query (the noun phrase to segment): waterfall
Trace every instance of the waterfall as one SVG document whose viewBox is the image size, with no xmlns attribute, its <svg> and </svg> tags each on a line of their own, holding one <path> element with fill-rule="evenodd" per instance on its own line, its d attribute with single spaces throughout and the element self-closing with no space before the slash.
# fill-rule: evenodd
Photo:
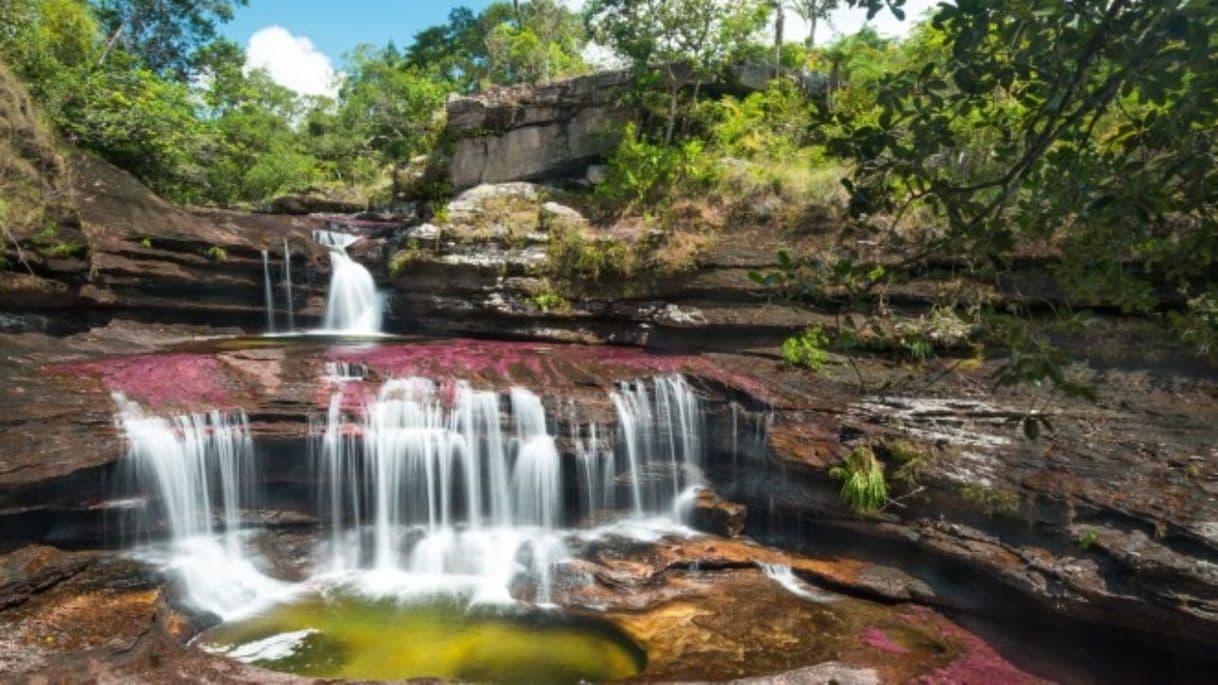
<svg viewBox="0 0 1218 685">
<path fill-rule="evenodd" d="M 702 482 L 701 467 L 704 426 L 701 408 L 696 394 L 681 375 L 654 378 L 650 383 L 641 380 L 621 383 L 617 391 L 610 393 L 619 420 L 619 444 L 625 454 L 631 486 L 631 501 L 636 515 L 662 512 L 679 498 L 683 490 Z"/>
<path fill-rule="evenodd" d="M 680 375 L 624 382 L 607 392 L 619 418 L 617 432 L 581 418 L 574 402 L 554 408 L 531 390 L 515 387 L 504 392 L 473 388 L 469 383 L 413 377 L 387 380 L 363 407 L 351 408 L 343 387 L 363 379 L 368 370 L 358 362 L 330 362 L 320 373 L 334 391 L 324 415 L 311 421 L 315 514 L 328 527 L 318 549 L 323 562 L 313 579 L 380 594 L 456 593 L 475 603 L 510 603 L 520 578 L 530 579 L 535 604 L 549 604 L 557 570 L 567 560 L 571 526 L 605 523 L 623 535 L 662 530 L 689 516 L 702 483 L 703 419 L 697 393 Z M 257 491 L 256 454 L 245 414 L 214 411 L 166 418 L 146 415 L 139 406 L 115 395 L 128 448 L 124 458 L 130 486 L 148 495 L 140 529 L 168 531 L 167 566 L 182 576 L 191 600 L 201 607 L 226 617 L 252 612 L 300 586 L 273 580 L 258 572 L 243 532 L 241 514 Z M 621 503 L 634 515 L 617 522 L 604 520 Z M 559 447 L 558 435 L 569 437 L 569 462 Z"/>
<path fill-rule="evenodd" d="M 256 609 L 258 601 L 282 594 L 284 585 L 259 573 L 245 555 L 240 541 L 241 509 L 251 504 L 256 485 L 255 452 L 245 413 L 226 414 L 216 410 L 167 418 L 145 414 L 139 405 L 116 393 L 113 397 L 119 409 L 118 420 L 126 440 L 126 451 L 122 459 L 129 486 L 154 496 L 154 500 L 141 513 L 138 529 L 146 532 L 163 521 L 169 537 L 172 553 L 170 564 L 182 574 L 191 601 L 228 619 Z M 222 533 L 218 533 L 217 518 L 222 525 Z"/>
<path fill-rule="evenodd" d="M 270 273 L 268 252 L 262 249 L 261 253 L 264 270 L 264 297 L 267 326 L 267 332 L 273 333 L 275 331 L 274 310 L 274 304 Z"/>
<path fill-rule="evenodd" d="M 346 248 L 358 240 L 358 236 L 329 231 L 314 231 L 314 241 L 330 249 L 332 273 L 324 322 L 324 330 L 345 333 L 380 333 L 382 324 L 383 304 L 381 295 L 370 272 L 347 254 Z"/>
<path fill-rule="evenodd" d="M 539 601 L 548 599 L 549 568 L 565 555 L 554 533 L 564 509 L 560 455 L 548 428 L 542 400 L 527 389 L 513 388 L 509 395 L 510 415 L 505 415 L 499 394 L 474 389 L 462 381 L 448 386 L 420 377 L 386 381 L 358 425 L 341 415 L 341 394 L 334 394 L 316 465 L 322 488 L 319 514 L 331 521 L 331 569 L 369 568 L 382 573 L 405 572 L 440 583 L 465 588 L 483 601 L 506 601 L 520 552 L 531 558 L 530 569 L 539 576 Z M 502 428 L 509 417 L 511 429 L 506 435 Z"/>
<path fill-rule="evenodd" d="M 287 238 L 284 238 L 283 242 L 284 260 L 283 288 L 285 295 L 287 314 L 287 330 L 290 332 L 295 330 L 294 315 L 294 307 L 291 274 L 291 253 Z"/>
</svg>

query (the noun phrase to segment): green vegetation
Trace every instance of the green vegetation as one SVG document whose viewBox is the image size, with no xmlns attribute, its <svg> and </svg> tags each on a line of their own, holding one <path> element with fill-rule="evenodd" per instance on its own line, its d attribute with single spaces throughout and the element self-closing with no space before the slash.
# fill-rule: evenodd
<svg viewBox="0 0 1218 685">
<path fill-rule="evenodd" d="M 960 494 L 963 499 L 975 506 L 988 516 L 993 516 L 1001 514 L 1009 515 L 1018 511 L 1020 502 L 1018 494 L 1010 490 L 978 484 L 966 484 L 960 488 Z"/>
<path fill-rule="evenodd" d="M 586 39 L 581 18 L 552 0 L 518 3 L 493 3 L 477 15 L 464 7 L 453 11 L 446 25 L 424 30 L 405 54 L 395 46 L 360 46 L 347 56 L 343 79 L 335 97 L 303 97 L 273 82 L 265 71 L 248 69 L 242 48 L 218 36 L 218 29 L 245 0 L 8 0 L 0 6 L 0 58 L 27 86 L 55 128 L 74 143 L 133 173 L 157 192 L 176 202 L 238 207 L 288 193 L 322 193 L 366 204 L 389 198 L 392 168 L 435 148 L 443 122 L 442 105 L 448 93 L 499 84 L 533 82 L 587 71 L 581 55 Z"/>
<path fill-rule="evenodd" d="M 211 246 L 203 251 L 203 256 L 214 262 L 222 262 L 227 261 L 228 256 L 226 251 L 221 246 Z"/>
<path fill-rule="evenodd" d="M 1097 531 L 1093 529 L 1088 529 L 1077 537 L 1076 542 L 1081 550 L 1085 551 L 1091 548 L 1099 540 L 1099 535 Z"/>
<path fill-rule="evenodd" d="M 874 513 L 883 508 L 888 501 L 888 492 L 884 474 L 884 465 L 879 461 L 871 448 L 866 446 L 858 446 L 845 456 L 843 465 L 831 469 L 830 474 L 833 478 L 842 481 L 841 500 L 857 513 Z"/>
<path fill-rule="evenodd" d="M 390 259 L 388 265 L 390 276 L 396 278 L 405 272 L 409 265 L 416 261 L 419 256 L 421 245 L 417 239 L 410 239 L 403 248 L 394 253 Z"/>
<path fill-rule="evenodd" d="M 830 342 L 820 325 L 807 328 L 802 334 L 787 339 L 782 346 L 782 358 L 791 365 L 806 367 L 814 371 L 821 371 L 828 361 L 829 355 L 826 348 Z"/>
<path fill-rule="evenodd" d="M 568 300 L 558 292 L 547 289 L 533 295 L 530 300 L 537 308 L 543 312 L 554 312 L 559 313 L 564 312 L 570 309 L 570 304 Z"/>
</svg>

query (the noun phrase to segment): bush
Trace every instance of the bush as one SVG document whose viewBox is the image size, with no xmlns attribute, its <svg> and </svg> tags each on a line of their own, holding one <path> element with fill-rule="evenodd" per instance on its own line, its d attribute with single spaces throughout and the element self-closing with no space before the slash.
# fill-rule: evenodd
<svg viewBox="0 0 1218 685">
<path fill-rule="evenodd" d="M 884 466 L 876 457 L 871 448 L 866 446 L 860 446 L 853 449 L 845 458 L 843 466 L 835 467 L 830 471 L 831 477 L 844 482 L 840 494 L 842 501 L 858 514 L 878 511 L 887 503 L 887 487 L 884 475 Z"/>
<path fill-rule="evenodd" d="M 819 371 L 824 368 L 828 360 L 828 353 L 826 348 L 829 343 L 829 339 L 820 325 L 807 328 L 802 334 L 787 339 L 782 346 L 782 357 L 787 363 L 797 366 L 803 366 L 815 371 Z"/>
<path fill-rule="evenodd" d="M 700 141 L 692 140 L 673 146 L 655 144 L 639 136 L 633 123 L 628 124 L 617 147 L 608 158 L 608 169 L 605 181 L 596 187 L 595 196 L 604 206 L 614 209 L 628 209 L 641 205 L 666 205 L 683 190 L 708 187 L 715 178 L 715 171 Z"/>
</svg>

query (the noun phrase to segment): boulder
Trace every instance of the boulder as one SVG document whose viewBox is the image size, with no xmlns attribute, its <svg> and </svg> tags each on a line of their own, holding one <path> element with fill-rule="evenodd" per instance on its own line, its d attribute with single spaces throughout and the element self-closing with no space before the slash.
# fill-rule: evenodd
<svg viewBox="0 0 1218 685">
<path fill-rule="evenodd" d="M 626 71 L 613 71 L 567 79 L 535 87 L 498 88 L 478 95 L 452 98 L 447 104 L 447 124 L 444 137 L 452 143 L 452 152 L 448 162 L 448 180 L 457 190 L 479 184 L 582 175 L 589 164 L 603 157 L 616 143 L 616 136 L 629 118 L 630 111 L 618 102 L 630 76 Z"/>
</svg>

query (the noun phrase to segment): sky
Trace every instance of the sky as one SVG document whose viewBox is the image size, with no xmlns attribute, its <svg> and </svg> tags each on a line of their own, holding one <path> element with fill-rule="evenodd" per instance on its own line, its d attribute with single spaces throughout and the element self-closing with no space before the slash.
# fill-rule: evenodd
<svg viewBox="0 0 1218 685">
<path fill-rule="evenodd" d="M 423 29 L 445 21 L 449 12 L 456 7 L 465 5 L 478 12 L 493 0 L 285 0 L 250 0 L 248 7 L 237 7 L 234 20 L 222 27 L 223 34 L 246 48 L 248 62 L 252 67 L 264 67 L 277 82 L 303 94 L 333 94 L 337 86 L 336 76 L 342 67 L 344 54 L 363 42 L 381 46 L 392 40 L 400 46 L 409 45 L 414 35 Z M 865 11 L 839 8 L 828 24 L 818 27 L 817 43 L 828 41 L 836 34 L 848 34 L 857 31 L 865 23 Z M 882 12 L 873 23 L 883 35 L 903 36 L 911 22 L 899 22 L 887 12 Z M 788 12 L 785 32 L 789 41 L 802 41 L 807 29 L 793 13 Z M 937 0 L 908 0 L 905 7 L 908 19 L 916 18 L 929 8 L 937 4 Z M 579 7 L 583 0 L 565 0 L 569 6 Z"/>
</svg>

